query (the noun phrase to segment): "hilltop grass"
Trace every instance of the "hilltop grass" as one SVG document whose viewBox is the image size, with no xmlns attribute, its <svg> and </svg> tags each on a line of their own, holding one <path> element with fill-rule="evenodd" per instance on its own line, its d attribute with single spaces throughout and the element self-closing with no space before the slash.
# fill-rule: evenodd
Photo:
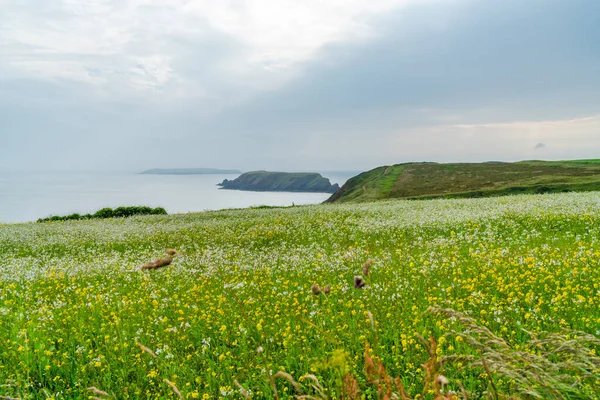
<svg viewBox="0 0 600 400">
<path fill-rule="evenodd" d="M 525 161 L 514 163 L 495 162 L 442 164 L 434 163 L 411 163 L 382 167 L 363 173 L 350 180 L 326 202 L 352 202 L 394 198 L 418 199 L 435 198 L 491 197 L 515 194 L 525 194 L 594 191 L 600 190 L 600 160 L 586 160 L 558 161 Z"/>
<path fill-rule="evenodd" d="M 70 221 L 54 224 L 20 224 L 0 226 L 0 395 L 23 398 L 178 398 L 237 398 L 251 394 L 255 398 L 289 397 L 299 391 L 317 398 L 383 398 L 382 386 L 389 377 L 398 377 L 406 396 L 433 399 L 438 389 L 427 374 L 443 374 L 450 382 L 443 388 L 473 399 L 485 397 L 599 399 L 600 369 L 598 338 L 600 334 L 600 211 L 599 192 L 459 200 L 406 201 L 211 212 L 181 215 L 133 217 L 125 219 Z M 170 267 L 150 272 L 139 272 L 140 264 L 165 255 L 165 247 L 182 251 Z M 367 259 L 373 259 L 365 289 L 354 289 L 353 281 Z M 311 285 L 331 286 L 330 294 L 312 295 Z M 391 391 L 402 395 L 395 385 Z"/>
</svg>

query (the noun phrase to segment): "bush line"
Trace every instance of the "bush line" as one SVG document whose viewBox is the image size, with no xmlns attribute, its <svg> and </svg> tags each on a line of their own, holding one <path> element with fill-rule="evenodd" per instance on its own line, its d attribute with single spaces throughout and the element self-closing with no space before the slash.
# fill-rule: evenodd
<svg viewBox="0 0 600 400">
<path fill-rule="evenodd" d="M 103 208 L 93 214 L 87 214 L 81 215 L 76 213 L 65 216 L 51 216 L 47 218 L 41 218 L 37 220 L 38 223 L 45 222 L 76 220 L 96 219 L 119 218 L 124 218 L 136 215 L 168 215 L 165 209 L 161 207 L 153 208 L 146 206 L 134 206 L 124 207 L 122 206 L 114 209 L 110 208 Z"/>
</svg>

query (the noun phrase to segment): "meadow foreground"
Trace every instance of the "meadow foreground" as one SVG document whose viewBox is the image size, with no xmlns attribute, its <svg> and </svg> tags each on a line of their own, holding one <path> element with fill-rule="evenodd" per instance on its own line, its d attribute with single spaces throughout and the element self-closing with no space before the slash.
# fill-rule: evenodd
<svg viewBox="0 0 600 400">
<path fill-rule="evenodd" d="M 335 398 L 384 398 L 392 393 L 412 398 L 433 398 L 437 395 L 477 398 L 487 391 L 491 396 L 599 398 L 600 274 L 600 192 L 461 200 L 405 201 L 225 211 L 190 214 L 0 226 L 0 395 L 21 398 L 236 398 L 251 396 L 258 398 L 287 397 L 296 394 Z M 177 249 L 172 264 L 160 269 L 139 271 L 142 264 L 166 255 L 165 248 Z M 388 377 L 400 377 L 390 390 L 384 388 L 380 364 Z M 330 286 L 330 293 L 313 294 L 314 285 Z M 354 277 L 361 274 L 367 286 L 355 290 Z M 545 366 L 535 373 L 528 370 L 536 361 Z M 362 265 L 369 259 L 373 260 L 366 275 Z M 441 373 L 448 381 L 433 382 Z"/>
</svg>

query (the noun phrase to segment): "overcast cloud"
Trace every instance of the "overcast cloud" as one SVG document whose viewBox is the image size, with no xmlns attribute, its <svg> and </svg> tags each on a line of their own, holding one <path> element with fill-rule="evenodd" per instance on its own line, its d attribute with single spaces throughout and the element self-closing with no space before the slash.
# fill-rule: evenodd
<svg viewBox="0 0 600 400">
<path fill-rule="evenodd" d="M 210 167 L 289 170 L 362 169 L 406 161 L 459 161 L 600 158 L 600 3 L 596 0 L 329 0 L 229 0 L 0 0 L 0 169 L 138 170 L 155 167 Z"/>
</svg>

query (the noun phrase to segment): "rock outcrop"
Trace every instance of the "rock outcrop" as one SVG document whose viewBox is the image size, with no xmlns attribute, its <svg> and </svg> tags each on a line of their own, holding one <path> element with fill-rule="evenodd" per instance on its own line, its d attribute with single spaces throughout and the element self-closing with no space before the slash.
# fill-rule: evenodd
<svg viewBox="0 0 600 400">
<path fill-rule="evenodd" d="M 339 188 L 338 184 L 331 184 L 329 180 L 317 173 L 290 173 L 282 172 L 254 171 L 245 173 L 233 180 L 226 179 L 218 185 L 223 189 L 227 189 L 251 191 L 276 191 L 299 192 L 310 192 L 335 193 Z"/>
</svg>

